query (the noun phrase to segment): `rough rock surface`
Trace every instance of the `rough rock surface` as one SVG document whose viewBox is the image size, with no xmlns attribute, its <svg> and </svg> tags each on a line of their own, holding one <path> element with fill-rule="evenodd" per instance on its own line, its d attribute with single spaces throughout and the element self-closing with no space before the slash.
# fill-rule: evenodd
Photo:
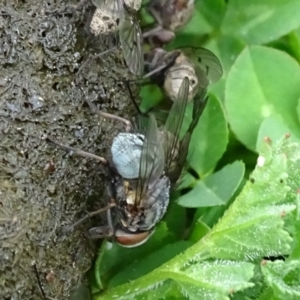
<svg viewBox="0 0 300 300">
<path fill-rule="evenodd" d="M 60 142 L 106 157 L 113 137 L 125 127 L 120 122 L 104 119 L 92 114 L 83 98 L 88 97 L 101 109 L 129 119 L 133 111 L 126 88 L 118 80 L 129 76 L 119 48 L 95 60 L 86 60 L 89 56 L 106 50 L 116 45 L 117 40 L 116 35 L 94 37 L 89 31 L 89 23 L 96 8 L 87 0 L 79 10 L 73 10 L 70 6 L 77 1 L 53 0 L 1 0 L 0 10 L 0 192 L 0 299 L 44 299 L 38 283 L 38 276 L 45 295 L 54 299 L 68 299 L 71 292 L 84 281 L 84 273 L 89 269 L 97 247 L 84 234 L 89 227 L 106 221 L 99 218 L 88 221 L 69 234 L 62 230 L 84 214 L 86 210 L 94 210 L 106 203 L 104 190 L 105 176 L 104 168 L 94 161 L 71 155 L 46 143 L 42 137 L 46 135 Z"/>
</svg>

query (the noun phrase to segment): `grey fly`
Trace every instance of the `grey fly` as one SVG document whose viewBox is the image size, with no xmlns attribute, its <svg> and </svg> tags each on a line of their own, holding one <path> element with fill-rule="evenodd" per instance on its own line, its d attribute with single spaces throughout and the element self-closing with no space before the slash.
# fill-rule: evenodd
<svg viewBox="0 0 300 300">
<path fill-rule="evenodd" d="M 115 20 L 119 20 L 119 35 L 123 53 L 125 61 L 128 67 L 133 74 L 137 75 L 141 75 L 143 71 L 143 58 L 142 43 L 143 39 L 142 34 L 140 27 L 139 22 L 136 16 L 137 11 L 140 9 L 141 4 L 141 0 L 93 0 L 94 5 L 102 12 L 110 16 Z"/>
</svg>

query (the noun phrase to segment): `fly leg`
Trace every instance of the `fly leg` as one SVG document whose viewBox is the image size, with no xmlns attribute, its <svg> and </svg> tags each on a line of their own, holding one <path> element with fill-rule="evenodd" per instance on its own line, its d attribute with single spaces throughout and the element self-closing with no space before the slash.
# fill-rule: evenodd
<svg viewBox="0 0 300 300">
<path fill-rule="evenodd" d="M 152 15 L 155 20 L 157 24 L 157 26 L 143 33 L 143 39 L 148 38 L 151 43 L 151 38 L 157 38 L 162 44 L 166 44 L 173 40 L 175 38 L 175 34 L 173 31 L 163 28 L 163 22 L 159 14 L 153 5 L 152 6 L 150 5 L 148 9 L 150 14 Z M 163 8 L 161 7 L 158 9 L 160 10 Z"/>
<path fill-rule="evenodd" d="M 51 139 L 47 137 L 46 136 L 46 141 L 62 149 L 72 152 L 77 155 L 84 157 L 89 158 L 96 160 L 101 163 L 105 165 L 109 164 L 108 163 L 108 161 L 104 158 L 85 151 L 62 144 Z"/>
<path fill-rule="evenodd" d="M 118 47 L 113 47 L 109 49 L 97 54 L 93 55 L 88 55 L 87 59 L 82 63 L 77 72 L 75 76 L 75 81 L 77 85 L 80 81 L 80 80 L 79 76 L 84 68 L 91 62 L 96 59 L 100 58 L 104 55 L 116 49 Z"/>
<path fill-rule="evenodd" d="M 149 70 L 152 70 L 146 74 L 145 74 L 143 78 L 148 78 L 159 73 L 164 71 L 173 65 L 180 54 L 180 51 L 175 51 L 168 53 L 164 50 L 160 48 L 157 48 L 151 60 L 151 61 L 148 62 L 149 66 Z"/>
<path fill-rule="evenodd" d="M 126 132 L 130 132 L 132 127 L 131 122 L 128 120 L 119 116 L 113 114 L 107 113 L 97 109 L 95 105 L 86 97 L 85 96 L 85 100 L 88 104 L 93 113 L 94 113 L 102 117 L 109 118 L 111 119 L 120 121 L 124 123 L 126 127 Z"/>
<path fill-rule="evenodd" d="M 106 185 L 107 189 L 108 196 L 110 200 L 106 206 L 102 208 L 92 212 L 88 212 L 84 217 L 80 219 L 70 226 L 66 228 L 66 232 L 73 230 L 75 226 L 77 226 L 93 216 L 100 214 L 106 211 L 107 213 L 108 226 L 95 227 L 90 229 L 89 232 L 89 237 L 93 238 L 97 238 L 108 237 L 112 236 L 114 232 L 113 226 L 112 224 L 111 209 L 117 206 L 117 205 L 113 197 L 113 181 L 111 181 L 107 186 Z"/>
<path fill-rule="evenodd" d="M 147 38 L 157 34 L 158 33 L 162 30 L 162 28 L 159 24 L 158 26 L 143 33 L 143 38 Z"/>
<path fill-rule="evenodd" d="M 82 91 L 84 95 L 85 100 L 89 106 L 93 113 L 94 113 L 102 117 L 120 121 L 124 123 L 126 127 L 125 127 L 127 132 L 130 132 L 132 126 L 130 121 L 126 119 L 119 116 L 98 110 L 94 104 L 89 100 L 85 93 L 83 89 L 81 88 Z M 114 47 L 95 55 L 90 55 L 86 60 L 80 67 L 76 75 L 75 82 L 78 83 L 79 81 L 79 76 L 82 71 L 89 62 L 106 54 L 116 49 L 116 47 Z"/>
<path fill-rule="evenodd" d="M 91 228 L 88 232 L 90 238 L 95 239 L 103 238 L 107 238 L 111 237 L 115 235 L 115 231 L 113 225 L 111 212 L 111 208 L 116 207 L 116 203 L 114 200 L 115 193 L 114 190 L 114 185 L 112 180 L 109 185 L 107 187 L 107 193 L 111 200 L 108 206 L 110 206 L 107 210 L 107 225 L 105 226 L 100 226 Z"/>
<path fill-rule="evenodd" d="M 109 203 L 104 207 L 95 211 L 87 213 L 84 217 L 80 219 L 66 229 L 66 232 L 73 230 L 74 228 L 75 227 L 82 223 L 89 218 L 102 213 L 102 212 L 109 211 L 110 213 L 110 209 L 116 206 L 116 203 L 113 201 L 112 201 Z M 104 226 L 102 227 L 106 227 L 108 226 Z M 97 228 L 99 227 L 94 227 Z"/>
<path fill-rule="evenodd" d="M 106 238 L 108 238 L 114 236 L 114 228 L 112 222 L 111 210 L 109 208 L 107 211 L 107 217 L 108 225 L 104 226 L 94 227 L 89 230 L 89 237 L 93 239 Z"/>
</svg>

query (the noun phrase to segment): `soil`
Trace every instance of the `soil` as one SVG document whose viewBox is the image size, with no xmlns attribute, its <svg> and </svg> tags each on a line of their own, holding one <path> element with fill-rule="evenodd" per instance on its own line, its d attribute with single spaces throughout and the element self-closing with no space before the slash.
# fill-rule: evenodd
<svg viewBox="0 0 300 300">
<path fill-rule="evenodd" d="M 98 244 L 86 237 L 87 230 L 91 227 L 105 222 L 105 218 L 100 217 L 91 219 L 71 232 L 66 232 L 65 228 L 73 223 L 88 211 L 94 210 L 106 204 L 107 200 L 104 191 L 106 179 L 105 169 L 95 161 L 72 155 L 46 142 L 45 135 L 59 142 L 108 158 L 112 138 L 119 132 L 124 130 L 124 125 L 120 122 L 102 118 L 92 113 L 85 101 L 85 97 L 92 101 L 102 110 L 131 119 L 134 114 L 134 109 L 130 102 L 128 91 L 120 80 L 131 78 L 123 60 L 122 53 L 119 47 L 101 57 L 94 59 L 88 59 L 91 55 L 98 54 L 117 45 L 118 41 L 117 34 L 95 37 L 90 32 L 89 24 L 95 9 L 91 2 L 87 0 L 78 10 L 72 7 L 77 1 L 55 0 L 1 0 L 0 15 L 0 196 L 0 299 L 44 299 L 43 294 L 54 299 L 68 299 L 72 291 L 85 282 L 85 273 L 91 266 Z"/>
</svg>

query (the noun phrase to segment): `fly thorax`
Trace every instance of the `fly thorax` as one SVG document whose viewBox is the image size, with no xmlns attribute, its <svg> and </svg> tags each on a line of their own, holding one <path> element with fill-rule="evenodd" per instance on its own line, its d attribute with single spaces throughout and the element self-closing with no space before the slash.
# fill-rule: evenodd
<svg viewBox="0 0 300 300">
<path fill-rule="evenodd" d="M 117 205 L 119 220 L 123 228 L 127 228 L 131 232 L 136 232 L 139 228 L 138 224 L 142 217 L 143 209 L 141 209 L 136 205 L 136 191 L 131 187 L 135 186 L 134 183 L 136 181 L 129 181 L 120 179 L 115 186 L 116 190 L 116 197 Z"/>
<path fill-rule="evenodd" d="M 118 172 L 123 178 L 132 179 L 136 179 L 139 175 L 140 161 L 142 149 L 144 141 L 144 135 L 140 134 L 124 133 L 119 133 L 114 139 L 111 147 L 112 161 Z"/>
<path fill-rule="evenodd" d="M 117 182 L 115 186 L 116 194 L 116 200 L 119 207 L 124 208 L 122 207 L 127 207 L 134 206 L 136 198 L 136 192 L 133 188 L 135 181 L 133 180 L 130 181 L 126 180 L 120 178 Z"/>
<path fill-rule="evenodd" d="M 128 205 L 134 205 L 135 201 L 136 193 L 131 191 L 132 192 L 128 192 L 127 194 L 126 201 Z"/>
<path fill-rule="evenodd" d="M 192 63 L 182 54 L 176 59 L 175 65 L 171 66 L 166 73 L 164 83 L 164 89 L 167 96 L 173 101 L 177 99 L 178 93 L 184 78 L 188 77 L 190 85 L 189 86 L 189 102 L 193 99 L 197 92 L 198 88 L 198 78 Z"/>
</svg>

